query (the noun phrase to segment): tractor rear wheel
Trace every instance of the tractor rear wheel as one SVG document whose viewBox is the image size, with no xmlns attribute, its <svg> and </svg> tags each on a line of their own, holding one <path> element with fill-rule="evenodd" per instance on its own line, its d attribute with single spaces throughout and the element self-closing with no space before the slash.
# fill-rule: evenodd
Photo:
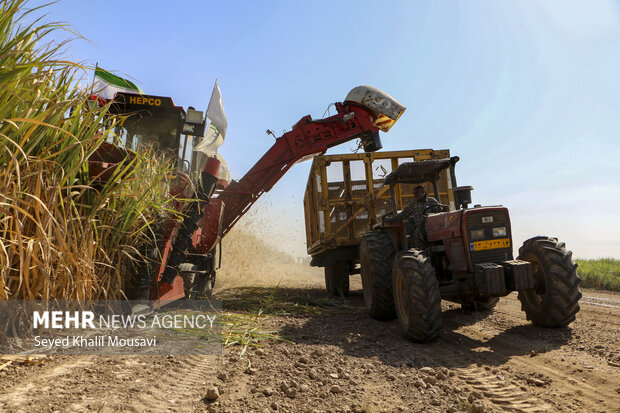
<svg viewBox="0 0 620 413">
<path fill-rule="evenodd" d="M 420 342 L 429 342 L 438 338 L 441 328 L 441 298 L 439 290 L 439 285 L 431 259 L 418 249 L 412 249 L 400 255 L 394 265 L 393 278 L 394 297 L 397 316 L 404 336 L 410 340 Z"/>
<path fill-rule="evenodd" d="M 331 294 L 337 296 L 348 296 L 349 292 L 349 263 L 346 261 L 338 261 L 332 266 L 327 266 L 324 268 L 325 272 L 325 283 L 327 291 Z"/>
<path fill-rule="evenodd" d="M 519 291 L 518 297 L 522 304 L 522 309 L 526 314 L 527 319 L 536 325 L 554 328 L 566 326 L 572 322 L 580 308 L 578 303 L 581 296 L 579 285 L 581 280 L 576 271 L 577 265 L 572 262 L 572 252 L 566 250 L 564 243 L 560 242 L 555 238 L 543 237 L 536 237 L 526 241 L 519 250 L 519 259 L 530 262 L 534 279 L 534 288 Z"/>
<path fill-rule="evenodd" d="M 365 234 L 362 238 L 360 246 L 360 262 L 364 301 L 371 317 L 378 320 L 393 320 L 396 316 L 394 305 L 392 286 L 392 272 L 395 250 L 392 239 L 389 234 L 382 231 L 372 231 Z"/>
</svg>

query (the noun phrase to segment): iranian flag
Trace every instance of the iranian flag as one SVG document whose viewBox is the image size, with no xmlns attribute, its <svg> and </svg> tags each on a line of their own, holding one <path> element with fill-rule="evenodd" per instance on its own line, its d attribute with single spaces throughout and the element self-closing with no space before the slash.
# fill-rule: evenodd
<svg viewBox="0 0 620 413">
<path fill-rule="evenodd" d="M 96 66 L 93 87 L 93 94 L 100 102 L 101 100 L 106 101 L 114 98 L 114 95 L 118 92 L 135 93 L 142 94 L 144 93 L 139 87 L 129 80 L 124 79 L 102 69 Z"/>
</svg>

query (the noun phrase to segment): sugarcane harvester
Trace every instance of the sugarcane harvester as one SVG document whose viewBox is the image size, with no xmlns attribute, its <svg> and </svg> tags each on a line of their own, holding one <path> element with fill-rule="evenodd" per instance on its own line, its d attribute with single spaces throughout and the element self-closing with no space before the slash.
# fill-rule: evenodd
<svg viewBox="0 0 620 413">
<path fill-rule="evenodd" d="M 297 162 L 308 156 L 323 153 L 329 148 L 358 138 L 365 152 L 373 152 L 382 148 L 379 131 L 387 132 L 404 112 L 405 107 L 384 92 L 369 86 L 360 86 L 351 90 L 343 102 L 335 103 L 336 114 L 323 119 L 314 119 L 309 115 L 303 117 L 287 132 L 277 138 L 272 146 L 240 180 L 228 182 L 222 175 L 220 159 L 211 155 L 201 162 L 196 162 L 196 155 L 192 156 L 192 162 L 185 159 L 188 135 L 201 136 L 204 130 L 204 121 L 187 122 L 190 114 L 195 118 L 195 112 L 175 106 L 170 98 L 117 92 L 110 111 L 124 117 L 123 125 L 127 146 L 139 149 L 139 142 L 150 140 L 170 156 L 178 156 L 178 173 L 174 183 L 170 186 L 170 195 L 176 196 L 173 206 L 183 212 L 185 218 L 181 222 L 171 217 L 162 220 L 154 232 L 148 260 L 142 267 L 138 275 L 135 290 L 130 298 L 154 301 L 156 306 L 185 297 L 210 296 L 215 280 L 216 246 L 265 191 L 269 191 L 284 174 Z M 100 148 L 89 161 L 90 173 L 105 177 L 114 167 L 125 159 L 123 151 L 109 144 Z M 185 133 L 185 141 L 181 152 L 181 133 Z"/>
</svg>

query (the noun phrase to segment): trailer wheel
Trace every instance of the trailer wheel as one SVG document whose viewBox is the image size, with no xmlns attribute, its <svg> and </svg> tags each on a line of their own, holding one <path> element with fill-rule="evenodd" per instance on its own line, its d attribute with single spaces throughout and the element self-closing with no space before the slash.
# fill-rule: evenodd
<svg viewBox="0 0 620 413">
<path fill-rule="evenodd" d="M 360 246 L 360 256 L 361 274 L 363 289 L 364 301 L 371 317 L 378 320 L 393 320 L 396 316 L 394 305 L 392 286 L 392 270 L 395 252 L 392 238 L 384 232 L 380 231 L 372 231 L 365 234 L 362 238 Z"/>
<path fill-rule="evenodd" d="M 327 291 L 331 294 L 337 296 L 348 296 L 349 292 L 349 265 L 347 261 L 338 261 L 334 266 L 327 266 L 324 268 L 325 272 L 325 283 Z"/>
<path fill-rule="evenodd" d="M 566 250 L 564 243 L 560 242 L 555 238 L 543 237 L 536 237 L 526 241 L 519 250 L 519 259 L 531 262 L 535 288 L 518 291 L 518 297 L 522 304 L 522 309 L 526 314 L 527 319 L 536 325 L 553 328 L 566 326 L 572 322 L 580 308 L 578 303 L 581 296 L 579 285 L 581 280 L 576 271 L 577 265 L 572 262 L 572 252 Z"/>
<path fill-rule="evenodd" d="M 438 338 L 441 328 L 441 298 L 439 290 L 439 285 L 431 259 L 419 250 L 413 249 L 400 255 L 394 265 L 393 278 L 395 307 L 401 329 L 405 337 L 410 340 L 420 342 L 429 342 Z"/>
</svg>

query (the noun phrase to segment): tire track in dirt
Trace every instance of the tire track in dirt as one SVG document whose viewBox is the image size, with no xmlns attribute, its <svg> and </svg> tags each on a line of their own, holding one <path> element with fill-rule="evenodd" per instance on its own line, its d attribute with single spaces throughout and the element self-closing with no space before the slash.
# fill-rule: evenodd
<svg viewBox="0 0 620 413">
<path fill-rule="evenodd" d="M 501 301 L 497 309 L 486 316 L 482 314 L 464 314 L 458 311 L 444 311 L 444 332 L 438 346 L 427 353 L 434 365 L 445 365 L 452 369 L 461 380 L 480 393 L 497 408 L 507 411 L 524 411 L 528 412 L 553 411 L 568 404 L 585 410 L 605 407 L 613 411 L 620 405 L 619 388 L 614 388 L 613 381 L 614 371 L 603 359 L 593 367 L 579 368 L 584 363 L 582 346 L 577 347 L 574 336 L 584 335 L 580 330 L 594 318 L 596 323 L 607 322 L 618 324 L 614 309 L 610 311 L 596 306 L 583 309 L 576 326 L 577 332 L 573 329 L 558 330 L 540 329 L 529 324 L 520 310 L 520 303 L 514 296 Z M 575 376 L 575 372 L 581 372 L 580 376 Z"/>
<path fill-rule="evenodd" d="M 491 367 L 502 365 L 504 357 L 496 355 L 477 340 L 465 336 L 459 341 L 449 338 L 443 341 L 441 350 L 436 349 L 431 353 L 434 364 L 450 366 L 458 378 L 477 391 L 483 394 L 485 398 L 499 408 L 506 411 L 541 412 L 552 411 L 552 406 L 543 400 L 528 392 L 512 382 L 500 371 Z"/>
<path fill-rule="evenodd" d="M 502 409 L 507 411 L 530 412 L 546 412 L 552 409 L 551 405 L 523 391 L 515 385 L 507 382 L 506 378 L 500 375 L 493 375 L 483 370 L 475 368 L 457 369 L 457 376 L 475 389 L 481 392 L 488 400 Z"/>
<path fill-rule="evenodd" d="M 607 308 L 620 309 L 620 301 L 607 298 L 597 297 L 588 295 L 584 295 L 580 301 L 580 304 L 585 304 Z"/>
<path fill-rule="evenodd" d="M 202 403 L 206 381 L 215 376 L 217 370 L 221 363 L 221 358 L 217 355 L 203 356 L 77 356 L 68 358 L 59 364 L 27 376 L 5 389 L 0 396 L 0 411 L 60 411 L 135 412 L 194 412 Z"/>
<path fill-rule="evenodd" d="M 526 382 L 530 380 L 535 383 L 530 391 L 536 394 L 521 391 L 520 386 L 512 389 L 511 398 L 516 397 L 519 392 L 526 394 L 529 406 L 519 404 L 519 409 L 555 409 L 549 402 L 557 397 L 550 397 L 550 393 L 562 393 L 567 397 L 575 399 L 575 405 L 583 409 L 606 407 L 612 411 L 620 405 L 619 388 L 613 386 L 613 379 L 609 382 L 608 377 L 614 377 L 615 371 L 603 360 L 599 360 L 597 371 L 580 369 L 579 364 L 584 364 L 583 351 L 573 355 L 558 348 L 569 343 L 570 339 L 561 339 L 562 335 L 572 337 L 594 318 L 596 323 L 607 322 L 617 325 L 618 317 L 615 311 L 610 312 L 599 307 L 590 307 L 582 312 L 571 330 L 555 330 L 543 329 L 539 330 L 539 338 L 535 333 L 537 328 L 525 323 L 521 332 L 517 331 L 522 326 L 516 326 L 512 334 L 502 334 L 508 324 L 514 324 L 514 320 L 521 317 L 517 310 L 521 304 L 515 299 L 506 299 L 503 309 L 493 311 L 481 324 L 466 325 L 458 327 L 458 321 L 454 319 L 454 326 L 465 341 L 474 340 L 466 344 L 467 351 L 463 351 L 462 347 L 452 342 L 447 343 L 460 358 L 471 359 L 471 350 L 480 350 L 475 358 L 478 365 L 495 366 L 502 364 L 508 367 Z M 494 391 L 503 388 L 486 369 L 481 375 L 479 368 L 464 374 L 465 381 L 480 381 L 474 387 L 482 391 L 486 387 L 491 389 L 488 398 L 501 407 L 505 400 L 493 398 Z M 517 339 L 513 333 L 523 333 L 533 328 L 526 337 Z M 543 387 L 536 377 L 545 376 Z M 564 352 L 563 358 L 553 354 L 560 351 Z M 581 376 L 575 376 L 576 371 L 582 371 Z M 533 350 L 543 348 L 542 353 Z M 558 399 L 553 402 L 565 403 Z M 502 408 L 512 408 L 508 404 Z M 560 344 L 553 343 L 556 338 Z"/>
<path fill-rule="evenodd" d="M 30 401 L 37 398 L 42 393 L 46 393 L 54 391 L 55 383 L 72 376 L 76 370 L 83 368 L 92 364 L 92 357 L 81 357 L 71 359 L 67 362 L 46 369 L 45 366 L 43 371 L 18 381 L 11 386 L 3 390 L 2 394 L 0 394 L 0 407 L 3 411 L 22 408 L 28 405 Z"/>
<path fill-rule="evenodd" d="M 200 403 L 203 396 L 207 378 L 216 376 L 217 367 L 221 362 L 219 356 L 185 356 L 174 358 L 179 363 L 168 370 L 168 374 L 164 375 L 154 382 L 152 386 L 147 392 L 138 394 L 136 398 L 130 401 L 129 410 L 137 412 L 166 412 L 170 411 L 181 412 L 194 412 L 195 404 Z"/>
</svg>

